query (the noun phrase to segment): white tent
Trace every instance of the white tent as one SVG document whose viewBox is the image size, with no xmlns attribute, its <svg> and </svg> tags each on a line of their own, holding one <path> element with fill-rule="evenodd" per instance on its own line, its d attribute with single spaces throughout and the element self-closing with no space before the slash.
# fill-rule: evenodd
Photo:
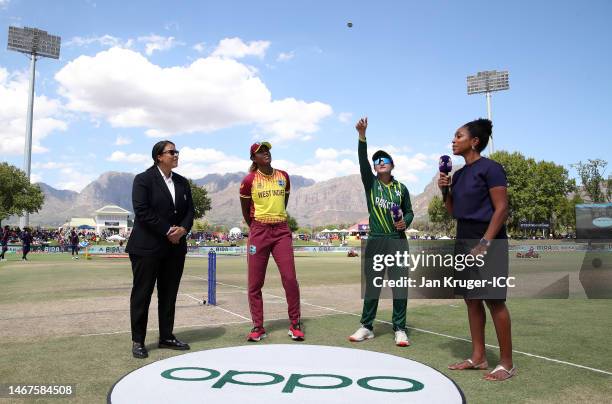
<svg viewBox="0 0 612 404">
<path fill-rule="evenodd" d="M 347 229 L 343 229 L 338 231 L 341 233 L 349 233 L 351 232 Z"/>
<path fill-rule="evenodd" d="M 108 241 L 125 241 L 126 239 L 126 238 L 121 236 L 117 234 L 111 236 L 106 239 Z"/>
<path fill-rule="evenodd" d="M 407 229 L 406 233 L 415 234 L 421 232 L 413 228 L 412 228 L 408 230 Z"/>
<path fill-rule="evenodd" d="M 327 229 L 322 230 L 321 233 L 328 233 L 332 232 L 332 231 L 326 228 Z"/>
<path fill-rule="evenodd" d="M 231 237 L 240 237 L 242 236 L 242 232 L 240 228 L 236 227 L 235 227 L 231 229 L 230 228 L 229 235 Z"/>
<path fill-rule="evenodd" d="M 450 240 L 451 238 L 447 236 L 443 236 L 438 239 L 440 240 Z"/>
</svg>

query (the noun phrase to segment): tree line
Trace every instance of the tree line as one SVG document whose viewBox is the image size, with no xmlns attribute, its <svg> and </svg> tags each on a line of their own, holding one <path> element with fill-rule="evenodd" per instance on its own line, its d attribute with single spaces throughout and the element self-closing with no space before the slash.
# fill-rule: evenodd
<svg viewBox="0 0 612 404">
<path fill-rule="evenodd" d="M 521 234 L 521 223 L 550 223 L 550 231 L 555 235 L 564 232 L 575 232 L 575 206 L 584 202 L 593 203 L 612 202 L 612 177 L 605 178 L 606 161 L 599 159 L 591 159 L 571 165 L 577 172 L 582 184 L 581 188 L 577 186 L 575 180 L 570 178 L 567 169 L 561 165 L 546 161 L 537 161 L 518 152 L 497 151 L 488 157 L 498 162 L 503 166 L 507 174 L 509 211 L 507 226 L 511 234 Z M 453 232 L 454 220 L 446 211 L 441 197 L 435 195 L 428 207 L 429 220 L 440 230 L 448 234 Z"/>
</svg>

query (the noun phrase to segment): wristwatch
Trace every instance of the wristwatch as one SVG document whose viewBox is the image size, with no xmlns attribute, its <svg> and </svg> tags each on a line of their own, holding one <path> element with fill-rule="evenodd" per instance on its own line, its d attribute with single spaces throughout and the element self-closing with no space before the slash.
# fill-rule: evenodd
<svg viewBox="0 0 612 404">
<path fill-rule="evenodd" d="M 484 246 L 488 248 L 491 244 L 491 241 L 483 238 L 481 238 L 479 242 L 479 245 Z"/>
</svg>

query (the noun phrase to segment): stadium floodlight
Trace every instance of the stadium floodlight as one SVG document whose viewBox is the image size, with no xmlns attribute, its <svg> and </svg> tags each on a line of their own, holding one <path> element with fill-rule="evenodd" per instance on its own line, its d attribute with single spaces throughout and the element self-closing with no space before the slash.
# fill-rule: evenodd
<svg viewBox="0 0 612 404">
<path fill-rule="evenodd" d="M 38 57 L 46 57 L 55 59 L 59 59 L 61 40 L 59 36 L 50 35 L 45 31 L 39 29 L 26 27 L 9 27 L 8 40 L 8 44 L 7 49 L 23 53 L 29 55 L 31 60 L 30 65 L 30 78 L 28 98 L 28 106 L 26 124 L 24 159 L 24 169 L 29 181 L 31 168 L 32 130 L 35 81 L 35 71 L 36 61 Z M 20 219 L 20 227 L 23 228 L 29 226 L 29 214 L 26 212 Z"/>
<path fill-rule="evenodd" d="M 508 71 L 494 71 L 487 71 L 479 72 L 475 75 L 467 77 L 467 91 L 468 95 L 483 93 L 486 93 L 487 109 L 487 116 L 489 120 L 492 120 L 491 102 L 491 93 L 497 91 L 509 90 L 509 75 Z M 490 152 L 494 152 L 493 143 L 493 136 L 490 140 L 491 144 Z"/>
</svg>

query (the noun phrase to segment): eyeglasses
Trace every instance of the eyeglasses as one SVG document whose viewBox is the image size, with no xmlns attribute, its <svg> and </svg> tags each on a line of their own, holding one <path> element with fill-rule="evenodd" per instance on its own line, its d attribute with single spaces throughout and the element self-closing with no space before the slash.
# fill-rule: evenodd
<svg viewBox="0 0 612 404">
<path fill-rule="evenodd" d="M 179 150 L 166 150 L 168 151 L 164 151 L 160 154 L 165 154 L 167 153 L 171 155 L 171 156 L 178 155 L 180 154 Z"/>
<path fill-rule="evenodd" d="M 374 165 L 379 165 L 384 164 L 388 165 L 392 163 L 390 159 L 388 158 L 382 158 L 382 157 L 374 161 Z"/>
</svg>

